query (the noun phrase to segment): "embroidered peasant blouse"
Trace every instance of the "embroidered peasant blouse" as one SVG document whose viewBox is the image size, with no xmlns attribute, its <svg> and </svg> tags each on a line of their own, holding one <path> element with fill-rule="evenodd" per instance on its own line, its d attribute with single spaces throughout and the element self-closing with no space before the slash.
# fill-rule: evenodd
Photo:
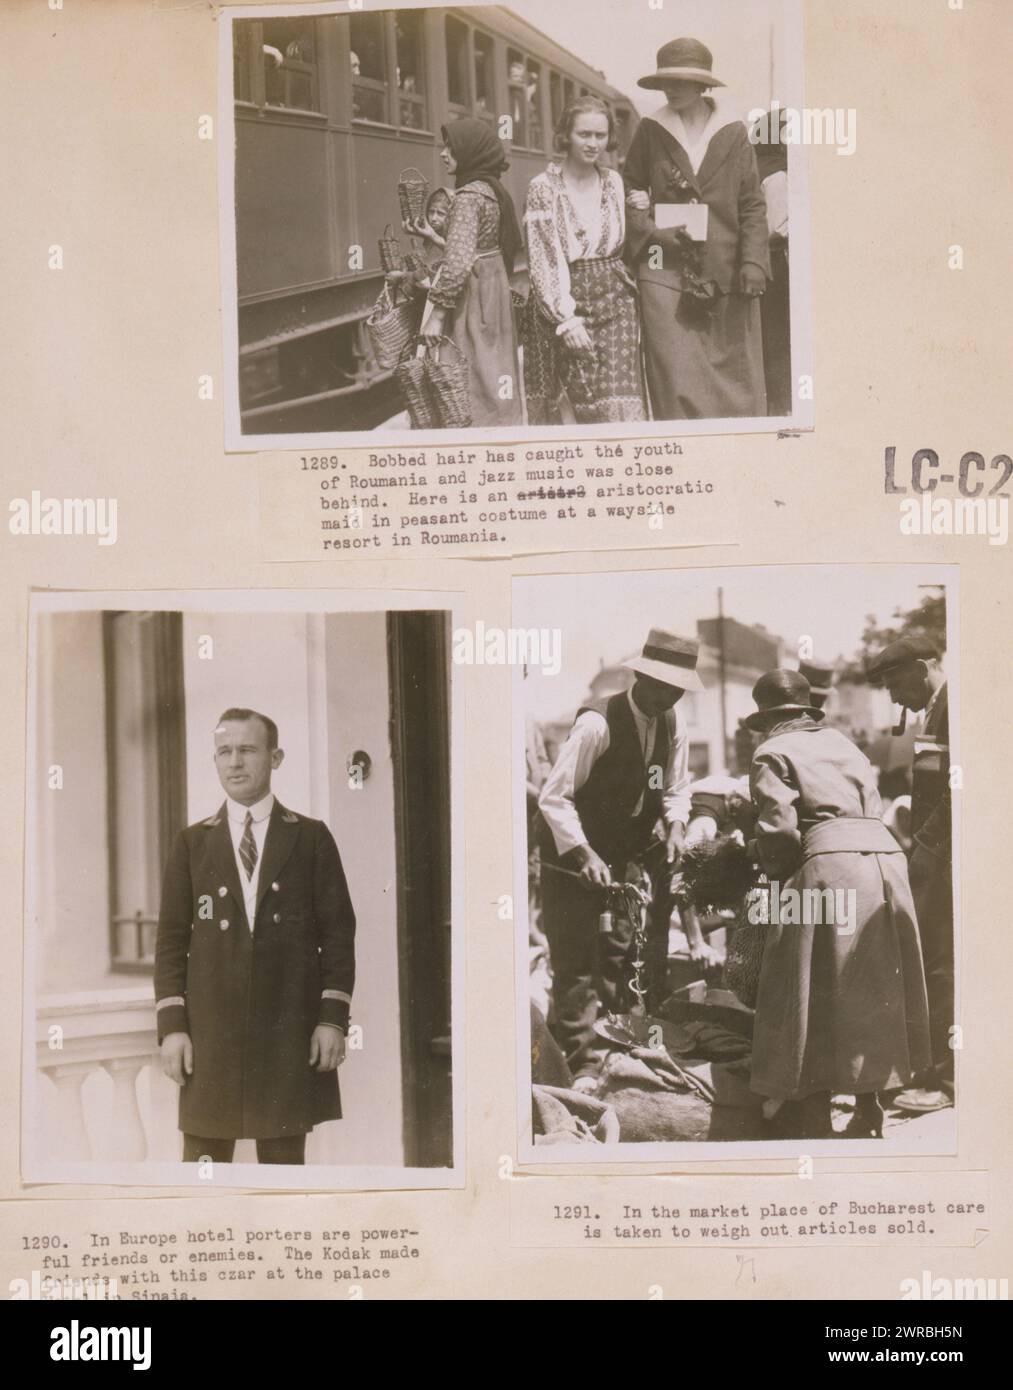
<svg viewBox="0 0 1013 1390">
<path fill-rule="evenodd" d="M 524 221 L 531 286 L 543 310 L 560 328 L 568 327 L 574 321 L 576 305 L 571 292 L 570 265 L 578 260 L 619 255 L 625 239 L 625 192 L 622 178 L 616 171 L 605 168 L 599 170 L 601 177 L 600 207 L 597 227 L 586 227 L 565 186 L 561 164 L 553 163 L 529 184 Z"/>
</svg>

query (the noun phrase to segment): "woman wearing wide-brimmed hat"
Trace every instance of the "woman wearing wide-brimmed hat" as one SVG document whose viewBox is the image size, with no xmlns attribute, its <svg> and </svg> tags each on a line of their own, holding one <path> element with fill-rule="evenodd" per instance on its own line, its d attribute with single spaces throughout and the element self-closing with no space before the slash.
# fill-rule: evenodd
<svg viewBox="0 0 1013 1390">
<path fill-rule="evenodd" d="M 774 670 L 759 678 L 752 692 L 758 710 L 744 722 L 764 736 L 750 764 L 750 788 L 756 814 L 755 842 L 760 861 L 782 900 L 785 889 L 795 890 L 811 911 L 783 911 L 767 927 L 756 1003 L 751 1088 L 761 1096 L 793 1103 L 780 1118 L 789 1137 L 831 1138 L 830 1097 L 837 1092 L 856 1096 L 855 1114 L 847 1133 L 855 1138 L 882 1135 L 882 1115 L 876 1093 L 902 1087 L 925 1065 L 929 1050 L 926 992 L 917 926 L 904 853 L 881 819 L 882 808 L 871 763 L 843 733 L 824 724 L 824 712 L 812 704 L 808 681 L 796 671 Z M 827 890 L 834 890 L 837 907 L 854 891 L 846 921 L 814 922 L 815 915 L 826 916 Z M 823 895 L 820 915 L 812 913 L 813 889 Z"/>
<path fill-rule="evenodd" d="M 754 151 L 742 121 L 724 119 L 709 91 L 725 84 L 712 72 L 712 53 L 696 39 L 682 38 L 665 45 L 658 51 L 656 71 L 638 80 L 641 87 L 664 92 L 665 102 L 640 122 L 623 168 L 628 196 L 628 253 L 635 267 L 640 289 L 643 339 L 651 407 L 654 419 L 757 417 L 767 413 L 759 303 L 770 274 L 767 215 Z"/>
</svg>

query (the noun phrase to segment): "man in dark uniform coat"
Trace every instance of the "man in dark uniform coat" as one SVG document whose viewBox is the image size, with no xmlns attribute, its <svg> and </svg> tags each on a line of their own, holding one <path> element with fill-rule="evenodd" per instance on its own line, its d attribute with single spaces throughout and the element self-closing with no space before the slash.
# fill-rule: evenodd
<svg viewBox="0 0 1013 1390">
<path fill-rule="evenodd" d="M 354 915 L 337 847 L 325 824 L 285 809 L 270 791 L 272 773 L 284 759 L 275 722 L 249 709 L 229 709 L 222 715 L 214 734 L 216 768 L 227 799 L 213 816 L 180 832 L 166 867 L 156 949 L 155 977 L 158 1029 L 163 1071 L 180 1086 L 179 1124 L 183 1134 L 183 1160 L 231 1162 L 236 1139 L 255 1138 L 260 1163 L 304 1163 L 305 1136 L 316 1124 L 341 1117 L 336 1070 L 343 1060 L 354 976 Z"/>
<path fill-rule="evenodd" d="M 894 1097 L 895 1107 L 917 1113 L 938 1109 L 952 1104 L 954 1068 L 951 1034 L 954 1018 L 954 939 L 952 885 L 951 814 L 947 684 L 937 647 L 927 638 L 908 637 L 890 644 L 867 665 L 869 680 L 887 687 L 892 700 L 906 711 L 924 712 L 923 725 L 915 740 L 912 773 L 911 829 L 913 836 L 909 872 L 921 941 L 929 1003 L 933 1064 L 932 1071 L 916 1078 L 917 1084 Z"/>
<path fill-rule="evenodd" d="M 681 852 L 689 810 L 688 734 L 675 706 L 686 690 L 703 689 L 696 671 L 698 643 L 656 629 L 651 631 L 642 654 L 623 663 L 636 674 L 632 689 L 582 707 L 539 796 L 543 926 L 549 942 L 553 977 L 554 1031 L 580 1090 L 596 1089 L 605 1053 L 595 1044 L 594 1025 L 600 1011 L 621 1010 L 627 973 L 623 968 L 633 933 L 616 915 L 608 931 L 598 925 L 607 899 L 602 890 L 614 881 L 622 882 L 629 862 L 640 863 L 656 841 L 656 825 L 664 822 L 662 852 L 673 865 Z"/>
</svg>

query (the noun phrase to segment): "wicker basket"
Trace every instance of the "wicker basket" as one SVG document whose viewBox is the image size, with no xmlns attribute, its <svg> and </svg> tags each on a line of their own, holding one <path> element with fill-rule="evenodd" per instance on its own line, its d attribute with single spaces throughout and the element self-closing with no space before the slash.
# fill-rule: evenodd
<svg viewBox="0 0 1013 1390">
<path fill-rule="evenodd" d="M 427 357 L 429 383 L 441 426 L 446 429 L 458 429 L 471 427 L 472 416 L 469 386 L 469 363 L 450 338 L 442 338 L 440 347 L 433 349 Z M 452 349 L 454 355 L 450 361 L 441 361 L 439 355 L 444 344 Z"/>
<path fill-rule="evenodd" d="M 428 181 L 418 169 L 411 167 L 401 172 L 398 182 L 398 196 L 402 220 L 416 221 L 424 215 L 428 191 Z"/>
<path fill-rule="evenodd" d="M 381 267 L 385 274 L 390 272 L 404 269 L 404 262 L 399 241 L 393 234 L 392 224 L 387 224 L 382 235 L 378 241 L 379 256 Z"/>
<path fill-rule="evenodd" d="M 414 336 L 403 351 L 394 372 L 394 377 L 405 399 L 413 429 L 439 429 L 440 422 L 428 377 L 428 354 L 418 355 L 416 350 L 421 340 Z"/>
<path fill-rule="evenodd" d="M 396 368 L 404 350 L 416 338 L 423 305 L 401 290 L 392 290 L 385 284 L 373 309 L 366 320 L 366 327 L 377 363 L 382 369 L 389 370 Z"/>
</svg>

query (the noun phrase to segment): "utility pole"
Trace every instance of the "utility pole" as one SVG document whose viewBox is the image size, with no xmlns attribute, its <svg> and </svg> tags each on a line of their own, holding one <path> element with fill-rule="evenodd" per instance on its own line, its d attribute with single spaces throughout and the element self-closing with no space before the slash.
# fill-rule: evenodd
<svg viewBox="0 0 1013 1390">
<path fill-rule="evenodd" d="M 726 654 L 723 601 L 723 587 L 718 587 L 718 639 L 721 751 L 722 771 L 729 766 L 727 728 L 726 683 Z"/>
</svg>

